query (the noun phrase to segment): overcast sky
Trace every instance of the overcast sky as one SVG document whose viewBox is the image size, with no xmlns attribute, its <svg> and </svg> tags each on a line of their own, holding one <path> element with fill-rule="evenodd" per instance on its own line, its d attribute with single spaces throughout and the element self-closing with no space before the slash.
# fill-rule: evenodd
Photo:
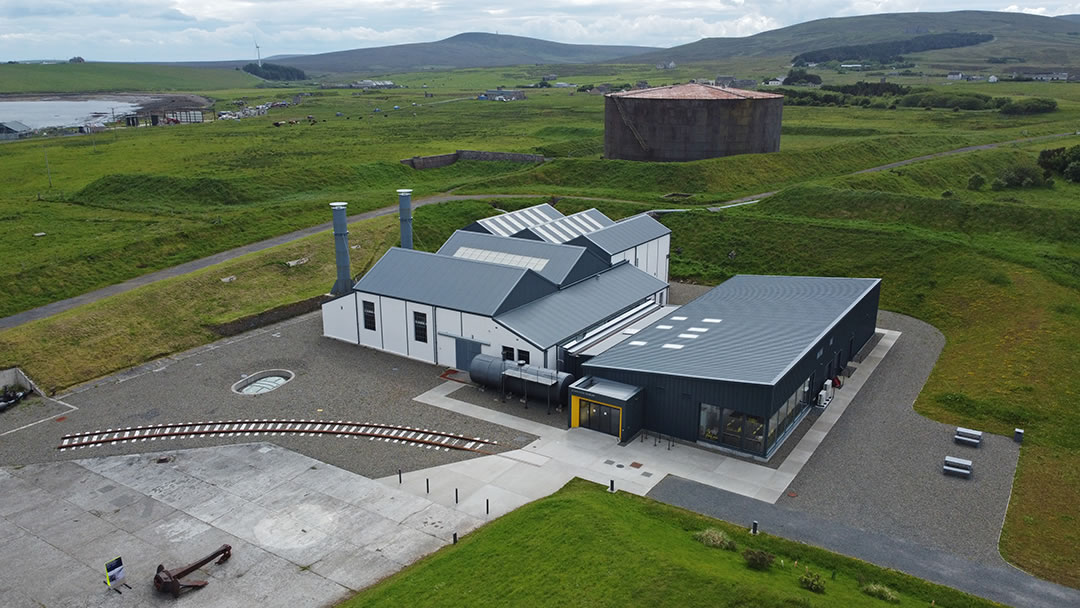
<svg viewBox="0 0 1080 608">
<path fill-rule="evenodd" d="M 309 2 L 291 0 L 0 0 L 0 61 L 80 56 L 97 61 L 168 61 L 254 58 L 256 39 L 264 57 L 278 54 L 311 53 L 441 39 L 461 32 L 481 31 L 528 36 L 569 43 L 626 44 L 669 47 L 708 37 L 741 36 L 824 17 L 927 10 L 938 11 L 971 9 L 1020 11 L 1050 16 L 1080 12 L 1080 0 L 990 4 L 968 0 L 816 0 L 655 0 L 651 2 L 604 0 L 320 0 Z"/>
</svg>

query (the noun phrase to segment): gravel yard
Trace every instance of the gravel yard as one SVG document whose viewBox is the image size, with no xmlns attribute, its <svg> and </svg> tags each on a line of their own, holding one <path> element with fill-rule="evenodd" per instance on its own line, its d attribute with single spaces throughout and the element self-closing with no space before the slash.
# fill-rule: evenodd
<svg viewBox="0 0 1080 608">
<path fill-rule="evenodd" d="M 48 408 L 47 421 L 4 436 L 0 444 L 0 464 L 7 465 L 257 441 L 269 441 L 350 471 L 372 478 L 454 462 L 475 456 L 470 452 L 436 450 L 359 438 L 315 437 L 266 437 L 204 438 L 122 444 L 60 452 L 55 448 L 64 434 L 141 425 L 239 419 L 309 419 L 383 423 L 452 432 L 498 441 L 496 452 L 523 447 L 534 438 L 521 432 L 415 402 L 412 398 L 441 383 L 442 368 L 321 337 L 321 315 L 317 312 L 144 365 L 83 386 L 57 398 L 79 409 Z M 290 370 L 296 377 L 274 391 L 258 395 L 234 394 L 232 385 L 247 375 L 270 369 Z"/>
</svg>

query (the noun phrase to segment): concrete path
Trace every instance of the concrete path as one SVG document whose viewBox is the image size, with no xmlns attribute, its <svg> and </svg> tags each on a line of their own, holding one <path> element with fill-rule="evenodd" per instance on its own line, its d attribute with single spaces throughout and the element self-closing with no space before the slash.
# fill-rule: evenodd
<svg viewBox="0 0 1080 608">
<path fill-rule="evenodd" d="M 665 476 L 675 475 L 771 504 L 777 502 L 895 342 L 900 333 L 883 329 L 884 336 L 865 360 L 777 470 L 714 451 L 645 437 L 621 446 L 614 437 L 579 428 L 561 429 L 455 399 L 450 395 L 465 385 L 449 381 L 415 398 L 419 402 L 533 434 L 539 438 L 522 449 L 407 473 L 400 479 L 395 475 L 381 479 L 384 483 L 455 508 L 471 516 L 485 518 L 504 514 L 526 503 L 551 494 L 576 476 L 644 496 Z"/>
<path fill-rule="evenodd" d="M 332 221 L 225 251 L 203 258 L 143 275 L 71 298 L 48 304 L 0 319 L 0 331 L 35 320 L 46 318 L 67 310 L 162 280 L 187 274 L 250 253 L 260 251 L 332 229 Z M 1076 135 L 1073 132 L 973 146 L 927 155 L 859 171 L 854 174 L 880 171 L 930 159 L 1020 143 L 1026 143 Z M 551 198 L 553 195 L 523 194 L 484 194 L 458 195 L 446 193 L 414 200 L 413 208 L 427 205 L 460 200 L 482 200 L 506 198 Z M 707 210 L 715 212 L 727 208 L 756 203 L 775 194 L 776 190 L 733 199 L 722 205 L 707 207 Z M 347 219 L 350 223 L 396 213 L 398 206 L 394 205 L 351 216 Z M 641 201 L 592 197 L 560 197 L 581 200 L 646 204 Z M 662 213 L 683 212 L 688 209 L 670 209 L 650 210 Z"/>
<path fill-rule="evenodd" d="M 756 501 L 710 486 L 673 476 L 656 485 L 648 497 L 746 527 L 758 520 L 762 532 L 802 542 L 861 559 L 881 566 L 895 569 L 1017 608 L 1063 608 L 1067 606 L 1080 606 L 1080 591 L 1039 579 L 1010 566 L 986 566 L 944 551 L 927 548 L 921 544 L 860 529 L 846 524 L 810 514 Z"/>
<path fill-rule="evenodd" d="M 173 606 L 178 600 L 154 592 L 151 584 L 158 563 L 172 569 L 191 563 L 226 543 L 232 546 L 232 558 L 223 564 L 207 564 L 190 578 L 211 581 L 206 588 L 185 592 L 179 601 L 186 607 L 267 607 L 330 606 L 447 544 L 455 532 L 462 536 L 480 525 L 481 520 L 274 445 L 258 443 L 0 468 L 0 556 L 5 574 L 0 583 L 0 605 L 6 608 L 94 606 Z M 122 556 L 130 588 L 117 595 L 103 585 L 105 562 Z"/>
</svg>

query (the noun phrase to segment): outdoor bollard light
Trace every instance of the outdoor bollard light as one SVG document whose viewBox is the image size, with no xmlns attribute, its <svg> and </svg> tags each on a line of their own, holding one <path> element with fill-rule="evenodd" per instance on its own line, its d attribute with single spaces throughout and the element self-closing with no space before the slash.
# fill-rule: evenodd
<svg viewBox="0 0 1080 608">
<path fill-rule="evenodd" d="M 756 520 L 752 522 L 752 528 L 751 532 L 753 536 L 758 534 L 758 525 L 759 527 L 758 520 L 757 522 Z"/>
<path fill-rule="evenodd" d="M 455 504 L 459 503 L 458 502 L 458 488 L 455 488 Z"/>
<path fill-rule="evenodd" d="M 1024 436 L 1024 429 L 1016 428 L 1014 431 L 1014 441 L 1017 443 L 1022 443 Z"/>
<path fill-rule="evenodd" d="M 425 479 L 426 485 L 426 493 L 430 494 L 430 482 L 429 478 L 427 478 Z"/>
<path fill-rule="evenodd" d="M 610 480 L 610 492 L 612 492 L 612 494 L 615 490 L 614 485 L 614 479 Z"/>
<path fill-rule="evenodd" d="M 485 504 L 486 514 L 490 514 L 490 501 L 489 499 L 485 499 Z"/>
<path fill-rule="evenodd" d="M 456 531 L 454 534 L 453 532 L 453 544 L 457 544 L 457 540 L 458 540 Z"/>
<path fill-rule="evenodd" d="M 402 471 L 400 468 L 398 471 L 399 483 L 399 485 L 402 484 Z"/>
</svg>

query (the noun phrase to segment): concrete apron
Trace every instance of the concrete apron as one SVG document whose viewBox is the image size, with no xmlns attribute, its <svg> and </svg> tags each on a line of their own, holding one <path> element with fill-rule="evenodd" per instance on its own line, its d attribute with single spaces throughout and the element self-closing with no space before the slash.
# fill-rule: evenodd
<svg viewBox="0 0 1080 608">
<path fill-rule="evenodd" d="M 837 389 L 831 403 L 777 469 L 744 461 L 710 450 L 664 442 L 641 441 L 619 446 L 616 437 L 581 428 L 562 430 L 451 398 L 451 394 L 464 385 L 449 381 L 419 396 L 414 400 L 536 435 L 538 439 L 522 449 L 407 473 L 378 480 L 384 483 L 482 519 L 493 519 L 522 505 L 555 492 L 573 478 L 578 477 L 643 496 L 669 474 L 773 504 L 784 493 L 900 336 L 900 332 L 877 328 L 883 337 L 841 389 Z"/>
</svg>

